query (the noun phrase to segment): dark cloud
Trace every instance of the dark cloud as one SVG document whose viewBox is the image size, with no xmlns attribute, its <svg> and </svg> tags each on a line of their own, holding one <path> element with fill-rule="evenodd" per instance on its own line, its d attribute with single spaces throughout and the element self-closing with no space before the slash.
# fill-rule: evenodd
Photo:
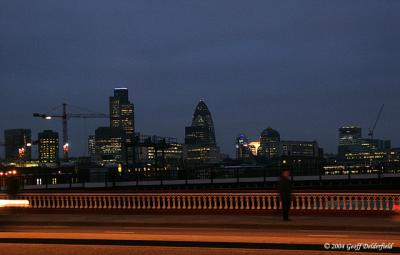
<svg viewBox="0 0 400 255">
<path fill-rule="evenodd" d="M 136 122 L 139 132 L 179 137 L 183 141 L 184 126 L 189 124 L 198 99 L 205 98 L 214 117 L 218 141 L 223 151 L 232 153 L 235 134 L 242 132 L 255 139 L 267 125 L 279 129 L 284 139 L 316 139 L 329 151 L 335 151 L 338 126 L 351 122 L 368 129 L 382 102 L 387 105 L 377 131 L 378 136 L 391 139 L 399 147 L 400 139 L 398 135 L 400 101 L 400 33 L 398 29 L 400 6 L 399 1 L 266 1 L 123 1 L 79 0 L 61 1 L 41 0 L 37 1 L 5 0 L 0 2 L 0 79 L 1 93 L 0 102 L 1 132 L 6 128 L 31 127 L 35 133 L 45 128 L 61 129 L 61 123 L 36 120 L 31 117 L 31 111 L 45 111 L 64 101 L 99 112 L 107 112 L 108 103 L 113 87 L 126 86 L 136 106 Z M 86 134 L 92 133 L 96 126 L 108 124 L 106 120 L 72 120 L 71 125 L 71 140 L 75 152 L 83 153 Z"/>
</svg>

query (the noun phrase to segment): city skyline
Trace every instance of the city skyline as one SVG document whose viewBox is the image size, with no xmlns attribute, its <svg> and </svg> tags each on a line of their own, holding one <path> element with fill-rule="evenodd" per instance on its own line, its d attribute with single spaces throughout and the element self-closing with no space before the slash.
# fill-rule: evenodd
<svg viewBox="0 0 400 255">
<path fill-rule="evenodd" d="M 45 130 L 50 130 L 58 133 L 61 132 L 61 128 L 60 121 L 48 120 L 47 121 L 41 120 L 45 123 L 56 122 L 60 127 L 54 129 L 47 129 L 39 130 L 36 134 L 32 131 L 32 140 L 35 141 L 36 137 L 39 137 L 40 132 L 47 131 Z M 93 136 L 94 131 L 93 134 L 89 134 L 84 142 L 85 143 L 82 154 L 77 153 L 76 147 L 72 153 L 73 157 L 84 156 L 88 154 L 88 144 L 87 144 L 89 136 Z M 366 130 L 362 127 L 355 125 L 350 125 L 351 127 L 358 128 L 361 136 L 361 138 L 368 139 Z M 335 151 L 325 151 L 325 153 L 331 153 L 336 154 L 338 149 L 340 145 L 340 136 L 338 135 L 336 140 Z M 262 134 L 265 130 L 260 131 L 260 135 L 253 137 L 249 137 L 249 141 L 256 141 L 261 142 L 262 138 Z M 195 114 L 191 117 L 193 118 L 198 110 L 199 105 L 204 104 L 205 100 L 201 98 L 195 108 Z M 234 144 L 233 152 L 227 152 L 233 158 L 235 158 L 236 150 L 236 141 Z M 341 130 L 343 128 L 348 128 L 345 126 L 349 126 L 349 124 L 343 125 L 337 128 L 336 132 Z M 114 92 L 120 90 L 124 90 L 128 91 L 128 89 L 120 87 L 121 88 L 114 88 Z M 3 130 L 10 130 L 21 129 L 17 127 L 5 129 Z M 185 143 L 185 138 L 177 141 L 183 144 Z M 33 128 L 26 127 L 27 130 L 31 131 Z M 137 133 L 146 134 L 146 132 L 139 131 Z M 238 133 L 238 135 L 247 135 L 244 133 Z M 36 154 L 39 154 L 39 149 L 36 149 Z M 110 119 L 106 119 L 105 122 L 110 122 Z M 396 139 L 390 138 L 386 138 L 389 140 L 394 140 Z M 318 142 L 317 138 L 312 140 Z M 270 125 L 266 129 L 271 129 Z M 77 139 L 71 138 L 69 140 L 75 140 Z M 226 153 L 225 151 L 221 151 L 221 153 Z M 301 140 L 305 140 L 306 139 L 298 138 Z M 376 139 L 380 139 L 379 135 Z M 35 154 L 35 150 L 33 150 L 33 154 Z M 102 126 L 97 126 L 96 129 Z M 397 145 L 392 146 L 397 148 Z M 61 105 L 58 107 L 56 108 L 61 108 Z M 192 125 L 194 120 L 192 118 Z M 326 149 L 325 148 L 321 146 L 322 149 Z M 215 139 L 218 141 L 217 136 Z M 85 111 L 83 108 L 81 111 Z M 2 139 L 1 142 L 5 142 Z M 156 133 L 152 135 L 157 135 Z M 74 106 L 76 108 L 78 107 Z M 53 114 L 55 113 L 51 112 Z"/>
<path fill-rule="evenodd" d="M 31 128 L 34 135 L 48 128 L 61 133 L 61 124 L 57 121 L 47 122 L 31 117 L 32 111 L 44 112 L 65 101 L 97 112 L 108 113 L 107 99 L 114 87 L 127 87 L 135 107 L 136 129 L 141 133 L 177 137 L 181 143 L 184 139 L 184 127 L 188 126 L 196 103 L 203 98 L 209 107 L 214 119 L 217 142 L 222 152 L 234 155 L 235 137 L 242 132 L 250 139 L 258 138 L 262 130 L 270 126 L 280 132 L 283 139 L 317 140 L 325 152 L 336 152 L 338 136 L 337 129 L 341 126 L 351 124 L 362 127 L 365 133 L 372 124 L 381 104 L 385 103 L 386 107 L 376 131 L 376 138 L 391 139 L 394 148 L 400 144 L 398 133 L 400 103 L 399 98 L 400 52 L 396 49 L 400 42 L 400 37 L 394 25 L 400 21 L 396 11 L 399 3 L 389 1 L 382 4 L 366 0 L 361 8 L 353 2 L 339 4 L 289 1 L 291 4 L 255 2 L 245 7 L 238 2 L 230 1 L 227 9 L 224 2 L 213 5 L 197 3 L 192 5 L 179 2 L 151 5 L 144 2 L 129 3 L 116 1 L 113 7 L 101 1 L 80 3 L 79 7 L 71 4 L 44 2 L 36 3 L 12 1 L 2 7 L 5 11 L 0 18 L 1 82 L 2 90 L 0 103 L 1 131 L 12 128 Z M 94 134 L 95 128 L 106 124 L 107 120 L 86 120 L 73 120 L 70 124 L 72 157 L 83 154 L 88 135 Z"/>
</svg>

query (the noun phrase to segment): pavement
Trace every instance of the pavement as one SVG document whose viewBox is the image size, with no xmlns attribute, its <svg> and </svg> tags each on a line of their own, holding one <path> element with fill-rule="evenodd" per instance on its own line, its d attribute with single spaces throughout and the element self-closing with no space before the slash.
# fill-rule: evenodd
<svg viewBox="0 0 400 255">
<path fill-rule="evenodd" d="M 219 215 L 122 215 L 34 214 L 28 215 L 1 215 L 0 220 L 0 255 L 6 249 L 8 254 L 24 250 L 33 254 L 53 254 L 45 251 L 54 249 L 59 254 L 77 254 L 69 252 L 81 246 L 89 250 L 84 254 L 90 254 L 95 251 L 102 251 L 95 254 L 189 254 L 225 254 L 274 254 L 278 251 L 283 254 L 292 254 L 301 250 L 301 254 L 320 254 L 330 252 L 337 254 L 344 254 L 348 250 L 354 252 L 359 244 L 372 246 L 359 249 L 360 251 L 372 253 L 400 253 L 400 220 L 395 217 L 338 217 L 296 216 L 289 222 L 283 222 L 279 216 Z M 371 245 L 384 243 L 391 246 L 379 251 Z M 117 253 L 111 247 L 118 248 L 122 253 Z"/>
</svg>

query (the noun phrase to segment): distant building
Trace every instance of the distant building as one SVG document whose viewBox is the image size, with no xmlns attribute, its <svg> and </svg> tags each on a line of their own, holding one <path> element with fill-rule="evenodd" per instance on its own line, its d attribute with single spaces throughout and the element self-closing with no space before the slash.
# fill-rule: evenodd
<svg viewBox="0 0 400 255">
<path fill-rule="evenodd" d="M 134 149 L 133 142 L 135 134 L 134 104 L 129 101 L 128 90 L 127 88 L 114 88 L 114 96 L 110 97 L 109 101 L 110 103 L 110 128 L 119 128 L 123 130 L 123 134 L 125 138 L 123 142 L 126 149 L 125 155 L 130 163 L 134 163 Z"/>
<path fill-rule="evenodd" d="M 59 137 L 58 133 L 51 130 L 44 130 L 44 131 L 38 134 L 38 140 L 39 158 L 39 162 L 42 164 L 46 164 L 53 165 L 58 163 L 59 161 Z"/>
<path fill-rule="evenodd" d="M 123 162 L 125 158 L 126 153 L 125 152 L 125 134 L 122 128 L 104 127 L 98 127 L 95 132 L 95 154 L 100 160 L 107 161 Z"/>
<path fill-rule="evenodd" d="M 362 136 L 362 129 L 358 127 L 354 126 L 346 126 L 339 129 L 339 137 L 338 156 L 338 160 L 341 162 L 352 163 L 363 162 L 365 163 L 374 161 L 375 162 L 381 160 L 385 157 L 386 151 L 391 148 L 391 141 L 378 139 L 364 138 Z"/>
<path fill-rule="evenodd" d="M 362 148 L 363 151 L 378 151 L 387 150 L 391 148 L 391 141 L 389 140 L 373 139 L 367 138 L 365 139 L 360 139 L 360 144 Z"/>
<path fill-rule="evenodd" d="M 279 156 L 280 135 L 278 131 L 275 130 L 270 127 L 268 127 L 268 128 L 262 131 L 260 139 L 260 146 L 258 150 L 258 156 L 262 158 L 271 159 Z"/>
<path fill-rule="evenodd" d="M 6 161 L 13 162 L 22 160 L 23 161 L 31 161 L 31 148 L 32 144 L 31 137 L 31 129 L 9 129 L 4 131 L 5 143 L 5 157 Z"/>
<path fill-rule="evenodd" d="M 178 143 L 176 138 L 156 136 L 157 135 L 150 136 L 137 133 L 136 140 L 137 143 L 136 148 L 136 162 L 140 164 L 141 163 L 156 164 L 161 165 L 157 163 L 169 165 L 173 165 L 178 166 L 183 158 L 183 145 L 180 143 Z"/>
<path fill-rule="evenodd" d="M 247 137 L 244 134 L 240 134 L 240 135 L 236 137 L 236 159 L 244 161 L 249 160 L 252 158 L 252 154 Z"/>
<path fill-rule="evenodd" d="M 360 127 L 354 126 L 345 126 L 340 128 L 339 129 L 339 140 L 338 153 L 339 157 L 343 157 L 346 153 L 356 151 L 360 151 L 361 149 L 362 130 Z"/>
<path fill-rule="evenodd" d="M 95 139 L 95 135 L 90 135 L 88 138 L 88 153 L 89 157 L 95 157 L 96 153 L 96 146 Z"/>
<path fill-rule="evenodd" d="M 281 156 L 305 157 L 322 157 L 322 155 L 320 155 L 320 149 L 317 142 L 315 141 L 281 141 L 279 145 L 279 151 L 278 155 Z"/>
<path fill-rule="evenodd" d="M 110 97 L 109 102 L 110 100 L 110 127 L 115 128 L 121 128 L 125 133 L 127 137 L 134 135 L 135 131 L 134 118 L 134 105 L 129 101 L 128 92 L 128 88 L 114 88 L 114 96 Z"/>
<path fill-rule="evenodd" d="M 200 101 L 197 106 L 194 113 L 191 126 L 185 128 L 185 158 L 188 164 L 202 164 L 217 163 L 219 160 L 219 149 L 216 144 L 216 142 L 214 126 L 211 114 L 207 106 L 204 101 Z"/>
</svg>

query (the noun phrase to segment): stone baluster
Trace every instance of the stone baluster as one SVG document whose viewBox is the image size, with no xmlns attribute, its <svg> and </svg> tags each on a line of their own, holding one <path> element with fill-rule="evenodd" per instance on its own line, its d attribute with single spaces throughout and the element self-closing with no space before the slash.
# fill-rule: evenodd
<svg viewBox="0 0 400 255">
<path fill-rule="evenodd" d="M 52 209 L 56 208 L 56 196 L 52 195 L 51 194 L 50 200 L 51 198 L 51 207 Z"/>
<path fill-rule="evenodd" d="M 182 197 L 178 195 L 176 198 L 176 204 L 177 202 L 176 209 L 180 210 L 181 208 L 182 210 L 181 198 Z"/>
<path fill-rule="evenodd" d="M 314 202 L 315 200 L 314 201 L 315 197 L 310 195 L 308 195 L 307 198 L 307 208 L 305 209 L 311 210 L 312 208 L 311 203 L 312 199 Z"/>
<path fill-rule="evenodd" d="M 351 210 L 353 210 L 353 196 L 351 195 L 348 196 L 349 205 L 348 209 Z"/>
<path fill-rule="evenodd" d="M 319 205 L 318 203 L 318 208 L 319 210 L 323 210 L 324 209 L 323 204 L 323 196 L 319 195 L 318 197 Z"/>
<path fill-rule="evenodd" d="M 70 206 L 70 196 L 66 195 L 68 196 L 65 196 L 65 208 L 67 209 L 71 209 Z"/>
<path fill-rule="evenodd" d="M 197 197 L 195 196 L 190 197 L 194 200 L 191 201 L 193 202 L 192 209 L 197 209 Z"/>
<path fill-rule="evenodd" d="M 191 197 L 189 194 L 187 197 L 187 209 L 190 209 L 188 210 L 192 209 Z"/>
<path fill-rule="evenodd" d="M 127 205 L 127 209 L 132 209 L 131 202 L 132 197 L 131 196 L 127 196 L 126 199 Z"/>
<path fill-rule="evenodd" d="M 383 206 L 383 199 L 384 197 L 383 196 L 379 196 L 379 210 L 383 210 L 384 209 Z"/>
<path fill-rule="evenodd" d="M 366 197 L 367 206 L 367 210 L 371 210 L 371 197 L 369 196 Z"/>
<path fill-rule="evenodd" d="M 136 209 L 136 196 L 132 195 L 134 196 L 131 196 L 129 202 L 131 206 L 131 209 Z"/>
<path fill-rule="evenodd" d="M 79 196 L 79 208 L 82 209 L 84 208 L 83 201 L 83 196 Z"/>
<path fill-rule="evenodd" d="M 207 203 L 207 198 L 204 194 L 204 197 L 202 194 L 201 199 L 200 203 L 202 200 L 203 205 L 202 203 L 202 209 L 207 209 L 208 208 Z"/>
<path fill-rule="evenodd" d="M 240 210 L 243 210 L 244 208 L 244 201 L 245 197 L 243 196 L 239 196 L 240 202 Z"/>
<path fill-rule="evenodd" d="M 171 204 L 170 197 L 169 195 L 167 198 L 167 208 L 165 209 L 169 209 L 167 210 L 171 209 L 171 205 L 169 204 Z"/>
<path fill-rule="evenodd" d="M 313 210 L 317 210 L 317 206 L 318 200 L 317 202 L 317 197 L 318 196 L 314 195 L 312 197 L 313 201 L 312 199 L 313 203 Z M 311 207 L 310 208 L 311 210 Z"/>
<path fill-rule="evenodd" d="M 331 195 L 330 202 L 330 209 L 333 210 L 335 209 L 335 195 Z"/>
<path fill-rule="evenodd" d="M 365 206 L 365 196 L 360 196 L 361 203 L 361 207 L 360 210 L 365 210 L 366 209 Z"/>
<path fill-rule="evenodd" d="M 202 200 L 202 196 L 200 195 L 196 198 L 198 198 L 198 209 L 203 209 Z"/>
<path fill-rule="evenodd" d="M 249 196 L 245 196 L 245 199 L 246 205 L 245 209 L 248 210 L 250 209 L 250 201 Z"/>
<path fill-rule="evenodd" d="M 373 208 L 371 209 L 375 210 L 378 210 L 377 205 L 378 201 L 378 197 L 377 196 L 373 196 L 372 198 L 373 204 Z"/>
<path fill-rule="evenodd" d="M 215 195 L 213 195 L 213 201 L 214 205 L 213 209 L 216 209 L 214 210 L 218 209 L 218 197 Z M 236 198 L 237 200 L 237 195 Z"/>
<path fill-rule="evenodd" d="M 93 201 L 95 198 L 95 196 L 93 196 L 89 195 L 89 197 L 88 195 L 86 200 L 88 203 L 88 208 L 91 209 L 93 208 Z"/>
<path fill-rule="evenodd" d="M 251 206 L 250 209 L 254 210 L 255 208 L 255 202 L 254 197 L 252 194 L 250 197 Z"/>
<path fill-rule="evenodd" d="M 342 209 L 341 206 L 341 196 L 339 195 L 335 195 L 336 201 L 336 206 L 337 208 L 335 209 L 340 210 Z"/>
<path fill-rule="evenodd" d="M 122 196 L 121 198 L 122 202 L 122 209 L 126 209 L 127 208 L 126 205 L 126 196 Z"/>
<path fill-rule="evenodd" d="M 266 205 L 266 196 L 264 195 L 261 197 L 262 201 L 262 205 L 261 209 L 264 210 L 267 208 Z"/>
<path fill-rule="evenodd" d="M 161 196 L 161 205 L 162 203 L 161 208 L 164 209 L 166 208 L 166 205 L 165 196 Z"/>
<path fill-rule="evenodd" d="M 186 205 L 186 201 L 187 197 L 186 196 L 182 196 L 181 198 L 182 202 L 182 209 L 187 209 Z"/>
<path fill-rule="evenodd" d="M 385 210 L 390 210 L 390 197 L 389 196 L 385 196 Z"/>
<path fill-rule="evenodd" d="M 176 209 L 176 200 L 175 202 L 176 196 L 172 196 L 172 209 Z"/>
<path fill-rule="evenodd" d="M 277 196 L 274 196 L 273 199 L 273 209 L 276 210 L 278 209 Z"/>
<path fill-rule="evenodd" d="M 295 207 L 294 206 L 294 201 L 295 200 L 291 199 L 290 204 L 290 208 L 292 211 Z M 299 198 L 297 195 L 295 199 L 297 203 L 297 206 L 299 206 L 299 202 L 298 204 L 299 200 Z M 279 208 L 282 209 L 282 208 L 283 207 Z M 282 202 L 281 205 L 282 207 Z"/>
<path fill-rule="evenodd" d="M 97 195 L 93 197 L 93 208 L 98 209 L 99 207 L 99 203 L 98 202 L 99 198 Z"/>
<path fill-rule="evenodd" d="M 147 203 L 148 199 L 147 198 L 149 197 L 143 196 L 142 195 L 142 200 L 143 204 L 142 205 L 142 209 L 148 209 L 148 207 Z"/>
<path fill-rule="evenodd" d="M 348 197 L 345 193 L 342 197 L 343 201 L 343 209 L 345 210 L 349 210 L 348 201 Z"/>
<path fill-rule="evenodd" d="M 113 195 L 111 200 L 112 204 L 112 207 L 110 206 L 112 209 L 116 209 L 117 208 L 116 197 L 114 196 Z"/>
</svg>

